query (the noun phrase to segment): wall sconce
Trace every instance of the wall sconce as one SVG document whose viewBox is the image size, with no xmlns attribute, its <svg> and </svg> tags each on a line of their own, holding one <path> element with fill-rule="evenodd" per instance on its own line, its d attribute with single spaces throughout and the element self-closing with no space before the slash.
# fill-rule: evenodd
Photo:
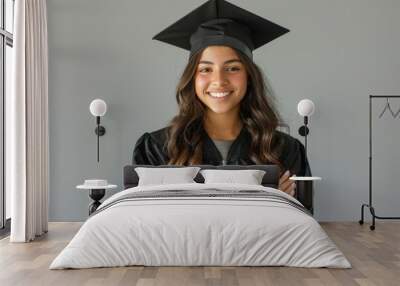
<svg viewBox="0 0 400 286">
<path fill-rule="evenodd" d="M 300 127 L 298 131 L 300 135 L 305 137 L 305 151 L 307 157 L 307 135 L 309 134 L 309 130 L 307 126 L 308 124 L 308 117 L 312 115 L 314 113 L 315 107 L 314 103 L 311 100 L 307 99 L 302 99 L 298 104 L 297 109 L 299 114 L 304 117 L 304 125 Z"/>
<path fill-rule="evenodd" d="M 106 131 L 104 127 L 100 125 L 100 117 L 104 116 L 107 110 L 107 106 L 104 100 L 100 99 L 95 99 L 90 103 L 90 107 L 89 108 L 92 115 L 96 117 L 96 122 L 97 126 L 95 129 L 95 133 L 97 136 L 97 160 L 99 163 L 99 136 L 104 136 L 105 132 Z"/>
</svg>

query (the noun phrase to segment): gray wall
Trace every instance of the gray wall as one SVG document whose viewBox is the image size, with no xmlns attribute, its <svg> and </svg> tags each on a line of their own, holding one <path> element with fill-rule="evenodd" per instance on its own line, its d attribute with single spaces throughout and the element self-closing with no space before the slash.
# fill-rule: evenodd
<svg viewBox="0 0 400 286">
<path fill-rule="evenodd" d="M 50 141 L 50 220 L 55 221 L 80 221 L 86 219 L 89 200 L 86 192 L 76 190 L 75 186 L 87 178 L 105 178 L 114 184 L 122 185 L 122 167 L 130 162 L 134 144 L 141 133 L 164 127 L 177 110 L 174 95 L 175 86 L 187 59 L 188 52 L 151 40 L 152 36 L 203 2 L 198 0 L 143 1 L 123 0 L 48 0 Z M 291 127 L 293 137 L 299 137 L 296 131 L 302 121 L 296 111 L 297 102 L 303 98 L 310 98 L 315 102 L 317 110 L 311 119 L 311 136 L 309 140 L 309 158 L 314 174 L 324 178 L 316 184 L 315 203 L 316 218 L 322 221 L 333 220 L 358 220 L 360 203 L 368 199 L 368 94 L 400 94 L 400 31 L 400 1 L 346 0 L 306 0 L 298 1 L 284 0 L 246 1 L 232 0 L 230 1 L 291 29 L 290 33 L 253 53 L 255 60 L 264 70 L 276 94 L 279 110 Z M 395 178 L 399 175 L 397 143 L 400 139 L 397 132 L 383 129 L 389 127 L 398 132 L 398 121 L 386 118 L 379 121 L 380 127 L 374 136 L 379 140 L 375 170 L 377 178 L 375 182 L 379 215 L 395 215 L 400 201 L 400 191 L 393 189 L 396 185 Z M 101 139 L 101 163 L 96 162 L 95 120 L 88 111 L 89 102 L 96 98 L 103 98 L 108 104 L 109 109 L 103 121 L 108 133 Z M 395 109 L 399 109 L 400 101 L 392 101 Z M 375 112 L 375 118 L 383 106 L 381 102 Z"/>
</svg>

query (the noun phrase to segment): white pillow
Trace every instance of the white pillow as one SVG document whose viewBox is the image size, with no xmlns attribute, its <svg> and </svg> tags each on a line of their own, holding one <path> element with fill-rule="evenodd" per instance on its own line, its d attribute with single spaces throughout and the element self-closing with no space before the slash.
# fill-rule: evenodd
<svg viewBox="0 0 400 286">
<path fill-rule="evenodd" d="M 156 168 L 136 167 L 135 170 L 137 172 L 139 179 L 138 186 L 152 185 L 175 184 L 191 183 L 195 183 L 194 179 L 201 168 L 197 167 L 190 167 L 172 168 L 174 167 L 168 168 Z"/>
<path fill-rule="evenodd" d="M 208 169 L 200 171 L 200 172 L 204 178 L 206 183 L 229 183 L 244 184 L 257 185 L 261 185 L 264 176 L 266 172 L 262 170 L 221 170 Z"/>
</svg>

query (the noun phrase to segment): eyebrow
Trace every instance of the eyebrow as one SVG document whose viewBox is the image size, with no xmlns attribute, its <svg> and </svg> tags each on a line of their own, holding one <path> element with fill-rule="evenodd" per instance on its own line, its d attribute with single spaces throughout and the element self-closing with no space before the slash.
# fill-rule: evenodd
<svg viewBox="0 0 400 286">
<path fill-rule="evenodd" d="M 232 60 L 228 60 L 224 62 L 224 64 L 228 64 L 230 63 L 237 62 L 241 63 L 242 62 L 238 59 L 230 59 Z M 214 64 L 213 62 L 209 61 L 200 61 L 199 64 Z"/>
</svg>

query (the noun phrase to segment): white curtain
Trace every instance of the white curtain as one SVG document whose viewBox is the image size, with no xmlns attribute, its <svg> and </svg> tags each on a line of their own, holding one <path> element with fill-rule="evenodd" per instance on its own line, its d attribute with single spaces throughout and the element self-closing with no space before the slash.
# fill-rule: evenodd
<svg viewBox="0 0 400 286">
<path fill-rule="evenodd" d="M 48 182 L 49 178 L 48 159 L 49 150 L 48 129 L 48 65 L 46 0 L 16 0 L 14 9 L 15 13 L 14 24 L 14 54 L 13 91 L 10 97 L 6 98 L 8 108 L 6 112 L 6 176 L 7 186 L 11 188 L 11 231 L 10 242 L 28 242 L 48 231 Z"/>
</svg>

